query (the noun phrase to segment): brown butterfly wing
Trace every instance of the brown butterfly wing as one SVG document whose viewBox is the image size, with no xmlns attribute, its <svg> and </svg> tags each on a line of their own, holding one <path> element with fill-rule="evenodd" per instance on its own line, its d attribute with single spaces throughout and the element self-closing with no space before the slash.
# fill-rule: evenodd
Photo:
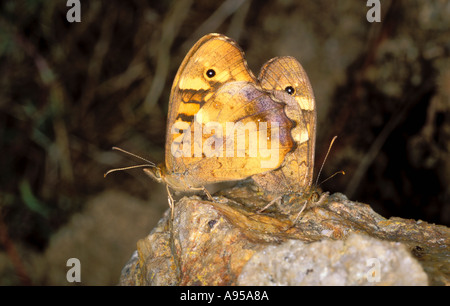
<svg viewBox="0 0 450 306">
<path fill-rule="evenodd" d="M 300 192 L 310 187 L 312 183 L 314 163 L 314 158 L 316 127 L 316 106 L 313 91 L 307 75 L 300 63 L 294 57 L 278 57 L 267 62 L 263 67 L 260 73 L 259 78 L 262 88 L 271 92 L 278 99 L 286 103 L 285 112 L 288 118 L 295 122 L 295 127 L 291 130 L 291 134 L 296 144 L 295 150 L 287 155 L 280 169 L 264 174 L 253 176 L 254 181 L 268 191 L 280 193 L 289 192 Z"/>
<path fill-rule="evenodd" d="M 244 56 L 243 52 L 235 42 L 226 36 L 219 34 L 210 34 L 201 38 L 190 50 L 181 64 L 174 80 L 171 92 L 169 104 L 169 110 L 166 133 L 165 161 L 166 165 L 166 171 L 169 173 L 182 173 L 190 168 L 190 164 L 197 161 L 177 158 L 171 154 L 172 148 L 180 144 L 174 143 L 180 136 L 183 130 L 193 122 L 194 116 L 211 97 L 217 91 L 219 87 L 228 82 L 237 81 L 244 81 L 256 83 L 256 79 L 248 68 Z M 172 128 L 177 130 L 181 133 L 173 133 Z"/>
<path fill-rule="evenodd" d="M 291 134 L 293 123 L 283 112 L 284 105 L 272 99 L 270 95 L 256 84 L 248 82 L 229 82 L 223 84 L 200 109 L 196 115 L 194 126 L 190 134 L 185 134 L 195 140 L 191 142 L 191 156 L 181 156 L 176 161 L 186 166 L 181 179 L 191 186 L 200 186 L 210 183 L 244 179 L 258 173 L 263 173 L 279 168 L 283 161 L 294 145 Z M 201 127 L 201 137 L 196 138 L 195 133 Z"/>
</svg>

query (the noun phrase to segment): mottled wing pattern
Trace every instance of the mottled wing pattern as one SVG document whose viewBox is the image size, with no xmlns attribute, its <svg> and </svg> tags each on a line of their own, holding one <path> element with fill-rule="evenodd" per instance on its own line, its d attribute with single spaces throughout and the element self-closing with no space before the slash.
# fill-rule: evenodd
<svg viewBox="0 0 450 306">
<path fill-rule="evenodd" d="M 232 40 L 225 36 L 218 34 L 210 34 L 201 38 L 190 50 L 183 61 L 177 73 L 172 87 L 169 104 L 169 110 L 166 134 L 166 154 L 165 159 L 166 167 L 168 172 L 182 173 L 187 170 L 190 166 L 186 159 L 175 158 L 171 153 L 179 144 L 180 135 L 193 121 L 195 115 L 200 109 L 222 85 L 228 82 L 239 81 L 244 81 L 256 83 L 256 79 L 248 68 L 241 48 Z M 173 128 L 175 132 L 179 130 L 179 133 L 173 133 Z"/>
<path fill-rule="evenodd" d="M 275 98 L 282 101 L 286 104 L 284 111 L 288 118 L 295 122 L 295 127 L 291 130 L 292 137 L 296 144 L 293 151 L 287 155 L 281 167 L 274 171 L 267 173 L 253 176 L 254 181 L 259 185 L 268 191 L 281 193 L 288 192 L 301 192 L 311 187 L 314 167 L 314 158 L 316 127 L 316 109 L 313 91 L 307 75 L 300 63 L 294 57 L 277 57 L 267 62 L 261 70 L 259 78 L 262 88 L 272 93 Z"/>
<path fill-rule="evenodd" d="M 202 185 L 206 183 L 244 179 L 252 175 L 269 171 L 280 167 L 287 153 L 291 151 L 294 144 L 291 134 L 293 123 L 283 112 L 284 104 L 273 100 L 269 94 L 261 89 L 257 84 L 246 82 L 228 82 L 218 89 L 199 111 L 196 116 L 195 129 L 202 127 L 202 138 L 203 148 L 202 155 L 197 157 L 186 157 L 182 160 L 191 166 L 184 172 L 184 177 L 196 185 Z M 195 144 L 192 144 L 192 153 L 195 149 Z M 196 138 L 193 134 L 191 139 Z"/>
</svg>

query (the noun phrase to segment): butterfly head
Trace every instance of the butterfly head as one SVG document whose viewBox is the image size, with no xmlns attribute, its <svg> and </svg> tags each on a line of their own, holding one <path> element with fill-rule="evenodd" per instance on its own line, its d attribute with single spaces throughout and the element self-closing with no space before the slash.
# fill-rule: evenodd
<svg viewBox="0 0 450 306">
<path fill-rule="evenodd" d="M 159 183 L 163 182 L 164 180 L 164 175 L 163 166 L 159 165 L 157 166 L 143 169 L 144 173 L 151 177 L 154 180 Z"/>
<path fill-rule="evenodd" d="M 114 147 L 111 149 L 119 151 L 128 155 L 144 161 L 146 163 L 144 164 L 112 169 L 108 171 L 104 174 L 104 177 L 113 172 L 121 171 L 138 168 L 143 168 L 144 172 L 151 177 L 157 181 L 161 183 L 163 175 L 161 171 L 161 167 L 157 166 L 152 162 L 140 156 L 133 153 L 127 151 L 118 147 Z"/>
</svg>

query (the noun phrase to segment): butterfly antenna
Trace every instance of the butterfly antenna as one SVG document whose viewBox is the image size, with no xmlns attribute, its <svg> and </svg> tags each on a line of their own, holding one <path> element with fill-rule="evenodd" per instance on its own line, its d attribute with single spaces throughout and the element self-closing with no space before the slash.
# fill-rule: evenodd
<svg viewBox="0 0 450 306">
<path fill-rule="evenodd" d="M 146 162 L 150 165 L 148 166 L 157 166 L 154 163 L 140 156 L 133 153 L 127 151 L 118 147 L 112 147 L 113 150 L 117 150 L 121 152 L 129 155 Z"/>
<path fill-rule="evenodd" d="M 119 168 L 112 169 L 108 171 L 104 174 L 104 177 L 113 172 L 120 171 L 128 170 L 131 169 L 147 167 L 156 167 L 156 165 L 152 162 L 142 157 L 127 151 L 118 147 L 114 147 L 111 149 L 116 150 L 131 156 L 146 162 L 146 164 L 136 165 L 127 167 Z"/>
<path fill-rule="evenodd" d="M 334 136 L 330 144 L 326 155 L 319 171 L 317 177 L 316 182 L 316 186 L 318 186 L 318 181 L 323 168 L 329 154 L 332 146 L 337 137 L 338 136 Z M 335 175 L 334 173 L 333 177 Z M 328 177 L 327 181 L 329 179 Z"/>
<path fill-rule="evenodd" d="M 327 181 L 338 174 L 346 175 L 344 174 L 346 173 L 342 170 L 340 171 L 339 171 L 335 173 L 326 179 L 322 181 L 319 185 L 320 185 Z"/>
</svg>

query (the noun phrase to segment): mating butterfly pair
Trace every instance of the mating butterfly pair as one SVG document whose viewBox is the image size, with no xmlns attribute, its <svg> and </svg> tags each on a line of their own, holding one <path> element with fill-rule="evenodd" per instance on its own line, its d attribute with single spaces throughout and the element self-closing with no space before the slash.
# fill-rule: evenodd
<svg viewBox="0 0 450 306">
<path fill-rule="evenodd" d="M 312 181 L 316 123 L 316 111 L 313 91 L 306 73 L 298 61 L 292 57 L 277 57 L 267 62 L 262 68 L 257 79 L 249 69 L 242 50 L 232 39 L 220 34 L 209 34 L 200 39 L 190 50 L 183 61 L 176 75 L 171 91 L 166 135 L 165 164 L 158 167 L 145 169 L 148 174 L 174 189 L 183 191 L 201 189 L 207 184 L 245 179 L 250 177 L 265 190 L 280 194 L 290 192 L 300 192 L 310 187 Z M 270 153 L 277 153 L 277 158 L 258 152 L 249 152 L 252 144 L 257 143 L 261 147 L 264 136 L 270 139 L 275 134 L 278 142 L 270 143 Z M 231 123 L 248 129 L 227 129 Z M 208 143 L 213 154 L 206 155 L 204 148 Z M 246 136 L 254 139 L 244 140 Z M 198 130 L 207 131 L 201 134 Z"/>
<path fill-rule="evenodd" d="M 316 111 L 314 95 L 307 75 L 298 61 L 292 57 L 279 57 L 271 59 L 262 68 L 257 79 L 249 69 L 242 50 L 232 39 L 220 34 L 209 34 L 200 39 L 190 50 L 180 65 L 171 89 L 166 135 L 165 156 L 165 164 L 143 170 L 155 179 L 178 191 L 203 190 L 209 195 L 204 186 L 208 184 L 246 179 L 251 177 L 258 186 L 272 194 L 297 193 L 307 190 L 312 184 L 316 126 Z"/>
</svg>

